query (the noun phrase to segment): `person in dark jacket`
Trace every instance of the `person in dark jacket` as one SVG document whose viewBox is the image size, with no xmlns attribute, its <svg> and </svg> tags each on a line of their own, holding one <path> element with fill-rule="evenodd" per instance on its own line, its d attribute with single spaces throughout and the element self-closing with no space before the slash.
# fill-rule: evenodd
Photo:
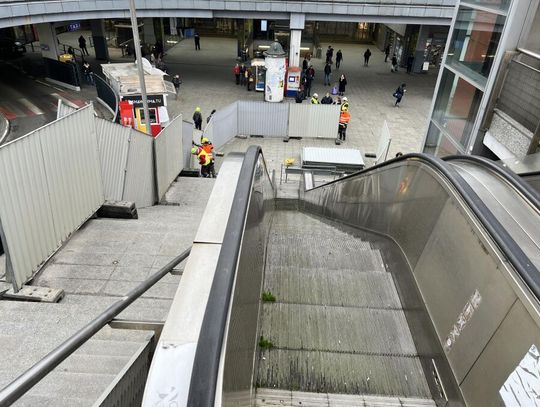
<svg viewBox="0 0 540 407">
<path fill-rule="evenodd" d="M 414 59 L 415 59 L 413 54 L 412 54 L 408 56 L 407 61 L 407 72 L 409 75 L 412 71 L 412 70 L 414 63 Z"/>
<path fill-rule="evenodd" d="M 321 104 L 333 104 L 333 100 L 329 93 L 327 92 L 323 98 L 322 97 Z"/>
<path fill-rule="evenodd" d="M 312 66 L 311 66 L 307 69 L 305 77 L 305 96 L 310 97 L 311 95 L 311 90 L 312 82 L 314 78 L 314 70 Z"/>
<path fill-rule="evenodd" d="M 338 92 L 339 95 L 342 96 L 344 95 L 347 83 L 347 82 L 346 78 L 344 74 L 342 74 L 339 79 Z"/>
<path fill-rule="evenodd" d="M 82 55 L 89 55 L 89 53 L 86 46 L 86 40 L 82 34 L 78 39 L 79 45 L 79 47 L 81 50 Z"/>
<path fill-rule="evenodd" d="M 340 49 L 337 51 L 336 58 L 336 68 L 339 69 L 341 62 L 343 59 L 342 51 Z"/>
<path fill-rule="evenodd" d="M 371 57 L 371 52 L 368 47 L 364 54 L 364 66 L 368 66 L 370 57 Z"/>
<path fill-rule="evenodd" d="M 295 102 L 298 103 L 302 103 L 305 98 L 304 87 L 301 85 L 295 97 Z"/>
<path fill-rule="evenodd" d="M 200 36 L 198 32 L 197 31 L 194 35 L 195 50 L 200 50 Z"/>
<path fill-rule="evenodd" d="M 391 61 L 392 66 L 391 68 L 391 72 L 397 72 L 398 68 L 398 63 L 396 54 L 393 54 Z"/>
<path fill-rule="evenodd" d="M 325 75 L 324 78 L 324 84 L 326 87 L 326 85 L 330 86 L 330 76 L 332 71 L 329 63 L 326 63 L 324 70 Z"/>
<path fill-rule="evenodd" d="M 203 118 L 201 113 L 201 109 L 200 107 L 196 107 L 195 111 L 192 117 L 195 125 L 195 128 L 199 130 L 202 130 L 202 124 Z"/>
<path fill-rule="evenodd" d="M 402 83 L 396 90 L 393 95 L 396 99 L 396 101 L 394 105 L 395 107 L 399 107 L 399 103 L 401 102 L 403 96 L 406 91 L 406 84 L 404 83 Z"/>
<path fill-rule="evenodd" d="M 179 75 L 177 74 L 173 76 L 172 82 L 175 88 L 176 94 L 175 100 L 176 99 L 177 101 L 179 93 L 180 85 L 182 82 Z"/>
<path fill-rule="evenodd" d="M 390 45 L 387 45 L 386 49 L 385 47 L 385 61 L 383 62 L 387 62 L 388 57 L 390 53 Z"/>
</svg>

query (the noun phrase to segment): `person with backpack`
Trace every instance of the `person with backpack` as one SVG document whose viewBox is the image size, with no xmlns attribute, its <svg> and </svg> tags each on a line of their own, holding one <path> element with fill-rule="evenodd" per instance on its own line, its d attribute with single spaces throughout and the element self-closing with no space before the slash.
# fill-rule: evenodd
<svg viewBox="0 0 540 407">
<path fill-rule="evenodd" d="M 393 95 L 396 100 L 395 104 L 394 105 L 395 107 L 399 107 L 399 103 L 401 102 L 403 96 L 406 91 L 406 84 L 404 83 L 402 83 L 396 90 Z"/>
</svg>

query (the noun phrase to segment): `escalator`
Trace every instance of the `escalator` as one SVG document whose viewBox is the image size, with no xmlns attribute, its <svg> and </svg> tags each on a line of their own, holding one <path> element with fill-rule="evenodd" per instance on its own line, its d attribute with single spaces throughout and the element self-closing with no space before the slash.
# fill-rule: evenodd
<svg viewBox="0 0 540 407">
<path fill-rule="evenodd" d="M 376 406 L 525 405 L 535 396 L 533 380 L 540 380 L 537 352 L 540 347 L 540 207 L 538 195 L 521 181 L 485 161 L 453 156 L 444 161 L 420 154 L 406 155 L 316 188 L 309 173 L 300 184 L 299 200 L 278 199 L 260 149 L 251 147 L 234 177 L 223 167 L 216 185 L 225 194 L 234 192 L 222 238 L 209 241 L 214 249 L 220 244 L 198 331 L 185 339 L 176 312 L 185 314 L 184 322 L 198 320 L 192 311 L 172 308 L 145 389 L 145 406 L 172 397 L 177 405 L 202 406 L 224 405 L 247 406 Z M 188 304 L 188 290 L 179 290 L 183 304 Z M 200 302 L 202 288 L 193 293 Z M 183 278 L 190 277 L 189 261 Z M 235 188 L 224 184 L 235 178 Z M 202 262 L 190 257 L 194 265 Z"/>
</svg>

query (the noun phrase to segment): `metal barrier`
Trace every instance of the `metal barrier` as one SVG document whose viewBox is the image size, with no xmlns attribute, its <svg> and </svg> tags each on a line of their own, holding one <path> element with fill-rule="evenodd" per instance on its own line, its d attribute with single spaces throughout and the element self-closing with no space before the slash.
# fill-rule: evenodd
<svg viewBox="0 0 540 407">
<path fill-rule="evenodd" d="M 94 121 L 93 108 L 89 105 L 59 120 L 53 122 L 17 140 L 0 147 L 0 223 L 3 229 L 3 246 L 9 257 L 7 264 L 7 276 L 16 292 L 37 271 L 41 264 L 57 250 L 70 234 L 88 219 L 104 202 L 104 198 Z"/>
<path fill-rule="evenodd" d="M 336 139 L 336 136 L 339 122 L 340 110 L 340 105 L 321 105 L 299 104 L 289 104 L 289 120 L 288 137 L 307 137 Z"/>
<path fill-rule="evenodd" d="M 252 102 L 244 101 L 238 101 L 238 134 L 245 135 L 253 135 L 275 137 L 286 137 L 288 134 L 289 109 L 287 104 L 279 103 Z"/>
<path fill-rule="evenodd" d="M 180 114 L 170 122 L 168 126 L 161 131 L 155 140 L 157 180 L 158 201 L 162 198 L 170 185 L 180 173 L 184 167 L 182 127 L 182 117 Z"/>
<path fill-rule="evenodd" d="M 110 200 L 126 200 L 135 202 L 138 207 L 144 207 L 153 205 L 155 201 L 153 183 L 153 175 L 154 169 L 152 153 L 153 138 L 128 127 L 123 126 L 95 117 L 98 138 L 98 142 L 105 199 Z"/>
</svg>

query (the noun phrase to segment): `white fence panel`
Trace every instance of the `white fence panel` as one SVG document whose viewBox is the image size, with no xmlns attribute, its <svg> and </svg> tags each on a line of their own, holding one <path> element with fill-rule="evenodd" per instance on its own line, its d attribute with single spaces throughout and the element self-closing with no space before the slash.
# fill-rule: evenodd
<svg viewBox="0 0 540 407">
<path fill-rule="evenodd" d="M 340 109 L 340 105 L 321 105 L 299 104 L 289 104 L 289 137 L 302 137 L 325 138 L 333 139 L 337 138 L 337 134 L 339 122 Z"/>
<path fill-rule="evenodd" d="M 59 119 L 72 113 L 78 109 L 68 105 L 61 100 L 63 99 L 58 99 L 57 106 L 57 119 Z"/>
<path fill-rule="evenodd" d="M 131 129 L 127 127 L 99 118 L 95 118 L 95 122 L 100 156 L 102 176 L 105 200 L 123 200 L 123 194 L 126 171 L 129 141 Z"/>
<path fill-rule="evenodd" d="M 244 101 L 238 101 L 238 129 L 237 134 L 249 136 L 254 135 L 274 137 L 286 137 L 288 133 L 288 123 L 289 109 L 288 104 L 283 103 L 250 102 Z M 214 128 L 214 133 L 216 132 L 216 128 Z"/>
<path fill-rule="evenodd" d="M 171 184 L 176 178 L 184 167 L 182 128 L 182 116 L 178 116 L 166 127 L 163 129 L 155 140 L 156 156 L 157 181 L 158 185 L 158 198 L 161 199 Z"/>
<path fill-rule="evenodd" d="M 212 142 L 217 149 L 221 148 L 221 147 L 238 135 L 238 101 L 217 111 L 212 117 L 210 123 L 212 126 L 211 130 L 212 132 L 211 136 L 205 134 Z"/>
<path fill-rule="evenodd" d="M 191 150 L 193 138 L 193 124 L 184 120 L 182 123 L 182 140 L 184 159 L 184 168 L 191 168 Z"/>
<path fill-rule="evenodd" d="M 88 106 L 52 123 L 0 148 L 0 216 L 5 238 L 4 244 L 9 254 L 10 262 L 7 272 L 7 276 L 16 289 L 20 288 L 33 274 L 46 259 L 56 251 L 65 239 L 85 221 L 100 207 L 104 200 L 92 106 Z"/>
<path fill-rule="evenodd" d="M 153 138 L 143 133 L 134 130 L 130 130 L 130 136 L 126 175 L 124 189 L 123 200 L 135 202 L 138 208 L 151 206 L 155 203 L 154 182 L 154 167 L 152 150 L 153 148 Z"/>
</svg>

